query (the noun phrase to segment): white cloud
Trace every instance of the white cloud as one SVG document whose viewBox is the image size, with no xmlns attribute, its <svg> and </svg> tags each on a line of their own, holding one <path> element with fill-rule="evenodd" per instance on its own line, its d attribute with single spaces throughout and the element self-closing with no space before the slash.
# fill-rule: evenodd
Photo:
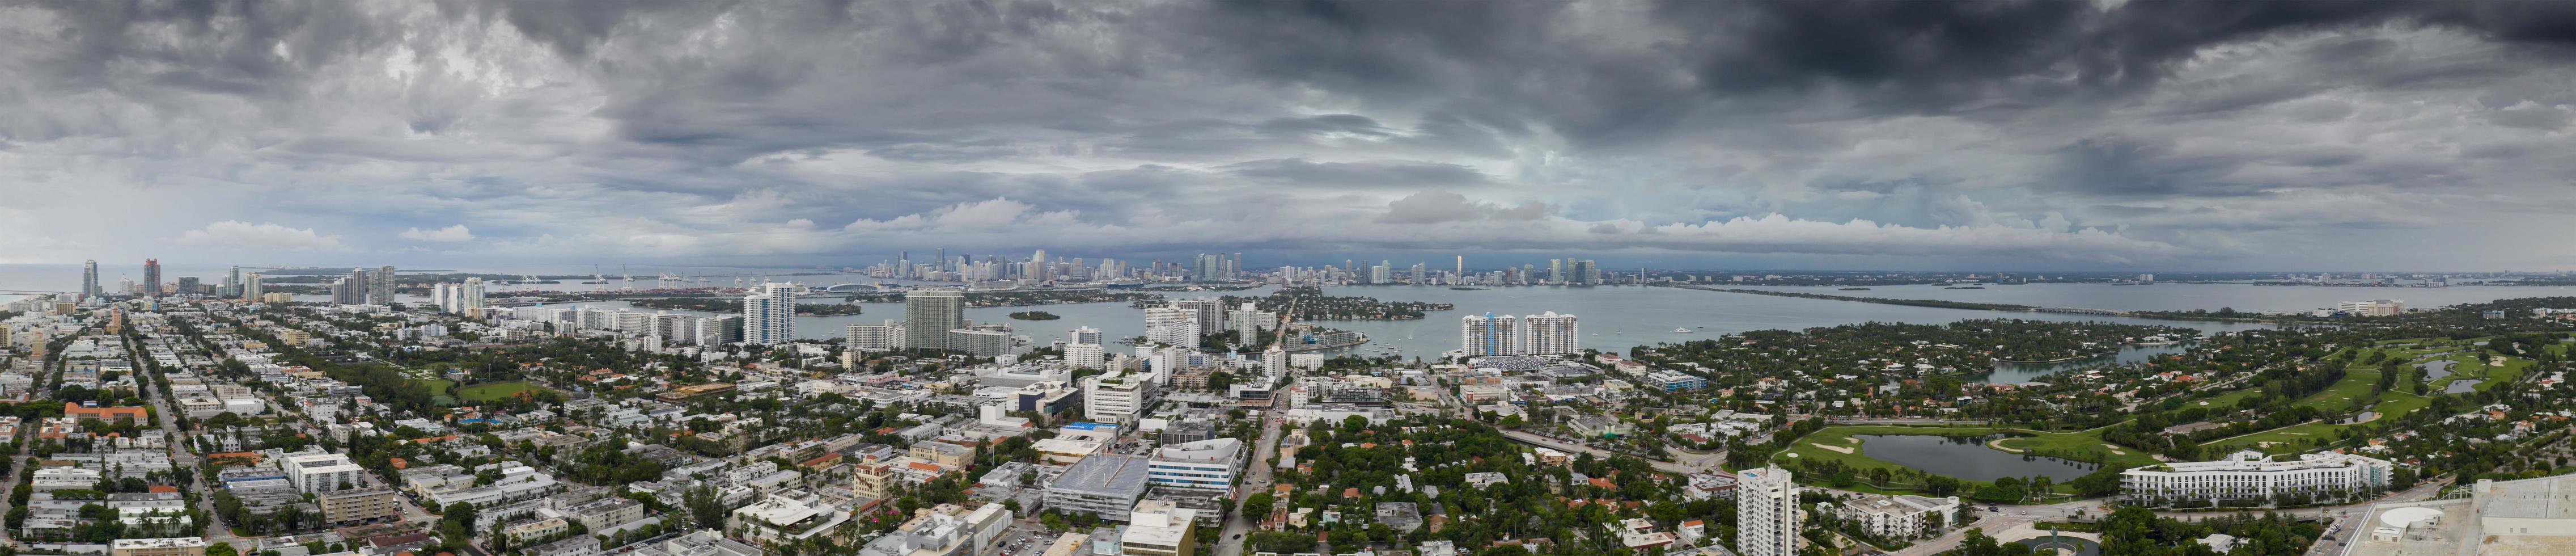
<svg viewBox="0 0 2576 556">
<path fill-rule="evenodd" d="M 310 229 L 292 228 L 272 223 L 253 224 L 236 220 L 213 222 L 202 229 L 187 231 L 177 239 L 178 244 L 203 245 L 245 250 L 278 249 L 301 251 L 339 248 L 339 236 L 321 235 Z"/>
<path fill-rule="evenodd" d="M 410 228 L 399 234 L 400 238 L 418 241 L 435 242 L 462 242 L 471 241 L 476 239 L 465 225 L 460 223 L 446 228 L 425 231 L 416 227 Z"/>
</svg>

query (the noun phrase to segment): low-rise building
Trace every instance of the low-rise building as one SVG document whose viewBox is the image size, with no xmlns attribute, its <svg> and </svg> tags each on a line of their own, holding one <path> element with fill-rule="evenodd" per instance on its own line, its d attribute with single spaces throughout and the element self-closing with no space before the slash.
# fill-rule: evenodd
<svg viewBox="0 0 2576 556">
<path fill-rule="evenodd" d="M 1140 456 L 1104 454 L 1086 458 L 1070 467 L 1047 487 L 1045 498 L 1047 508 L 1065 511 L 1094 513 L 1104 519 L 1121 520 L 1128 518 L 1137 501 L 1141 499 L 1148 486 L 1148 458 Z"/>
<path fill-rule="evenodd" d="M 2372 495 L 2385 489 L 2395 465 L 2391 462 L 2354 454 L 2328 453 L 2305 454 L 2292 461 L 2277 461 L 2259 451 L 2245 450 L 2218 461 L 2172 463 L 2134 468 L 2123 472 L 2123 497 L 2134 503 L 2157 505 L 2199 501 L 2248 500 L 2272 501 L 2285 496 L 2310 496 L 2325 499 Z"/>
<path fill-rule="evenodd" d="M 118 539 L 111 541 L 109 556 L 203 556 L 209 544 L 203 537 L 172 537 L 162 538 Z"/>
<path fill-rule="evenodd" d="M 1245 453 L 1243 441 L 1232 438 L 1218 438 L 1158 448 L 1147 463 L 1147 475 L 1150 483 L 1176 488 L 1217 491 L 1231 491 L 1238 470 L 1243 464 Z"/>
<path fill-rule="evenodd" d="M 1840 518 L 1858 523 L 1865 532 L 1888 539 L 1905 539 L 1925 535 L 1939 534 L 1941 529 L 1957 524 L 1957 511 L 1961 504 L 1957 497 L 1935 498 L 1908 495 L 1896 496 L 1865 494 L 1854 499 L 1832 505 L 1831 510 Z"/>
<path fill-rule="evenodd" d="M 378 518 L 399 518 L 402 514 L 402 502 L 394 490 L 375 488 L 317 493 L 316 500 L 328 522 L 343 523 Z"/>
<path fill-rule="evenodd" d="M 1125 529 L 1119 538 L 1118 546 L 1123 554 L 1135 556 L 1194 556 L 1196 543 L 1194 522 L 1197 517 L 1197 510 L 1177 507 L 1169 502 L 1156 500 L 1140 503 L 1129 512 Z"/>
</svg>

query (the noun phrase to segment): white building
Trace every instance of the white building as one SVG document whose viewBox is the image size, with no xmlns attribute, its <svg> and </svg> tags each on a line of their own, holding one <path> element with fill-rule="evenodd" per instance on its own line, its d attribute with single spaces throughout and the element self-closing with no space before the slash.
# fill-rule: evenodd
<svg viewBox="0 0 2576 556">
<path fill-rule="evenodd" d="M 1090 368 L 1097 369 L 1101 368 L 1106 356 L 1105 347 L 1097 343 L 1078 343 L 1066 343 L 1064 350 L 1065 361 L 1076 368 Z"/>
<path fill-rule="evenodd" d="M 1831 506 L 1830 510 L 1843 519 L 1859 523 L 1867 533 L 1890 539 L 1905 539 L 1919 536 L 1939 534 L 1940 529 L 1958 524 L 1957 513 L 1961 501 L 1956 497 L 1934 498 L 1907 495 L 1894 496 L 1865 494 L 1855 499 Z"/>
<path fill-rule="evenodd" d="M 367 486 L 366 477 L 367 471 L 342 454 L 318 453 L 306 453 L 286 456 L 282 465 L 290 483 L 302 492 L 310 493 L 327 492 Z"/>
<path fill-rule="evenodd" d="M 1512 316 L 1486 313 L 1481 315 L 1470 315 L 1462 317 L 1461 336 L 1461 349 L 1467 357 L 1510 355 L 1519 355 L 1523 338 L 1518 319 Z"/>
<path fill-rule="evenodd" d="M 1148 462 L 1147 480 L 1154 484 L 1194 490 L 1230 491 L 1244 459 L 1244 443 L 1235 438 L 1216 438 L 1202 441 L 1182 443 L 1158 448 Z"/>
<path fill-rule="evenodd" d="M 1153 500 L 1139 503 L 1129 515 L 1128 523 L 1119 540 L 1120 553 L 1137 556 L 1176 556 L 1194 553 L 1196 510 L 1178 507 L 1167 501 Z"/>
<path fill-rule="evenodd" d="M 1556 355 L 1580 352 L 1579 325 L 1575 316 L 1552 312 L 1515 318 L 1509 315 L 1482 314 L 1462 317 L 1461 350 L 1470 357 L 1512 355 Z"/>
<path fill-rule="evenodd" d="M 1790 556 L 1797 553 L 1798 533 L 1800 529 L 1797 498 L 1799 493 L 1790 471 L 1773 466 L 1760 469 L 1747 470 L 1739 474 L 1737 502 L 1738 506 L 1738 546 L 1735 552 L 1743 556 Z"/>
<path fill-rule="evenodd" d="M 2380 300 L 2339 302 L 2337 306 L 2337 311 L 2356 316 L 2390 316 L 2402 313 L 2404 309 L 2403 300 L 2379 299 Z"/>
<path fill-rule="evenodd" d="M 1200 344 L 1201 330 L 1198 320 L 1198 312 L 1194 309 L 1175 307 L 1146 308 L 1146 337 L 1148 341 L 1176 346 L 1194 347 Z"/>
<path fill-rule="evenodd" d="M 902 346 L 904 325 L 894 320 L 886 320 L 881 324 L 864 324 L 854 323 L 845 326 L 846 348 L 864 352 L 883 352 L 897 350 Z"/>
<path fill-rule="evenodd" d="M 1154 408 L 1159 399 L 1159 385 L 1152 373 L 1125 371 L 1113 371 L 1108 374 L 1085 377 L 1082 381 L 1086 418 L 1092 421 L 1121 424 L 1131 423 Z"/>
<path fill-rule="evenodd" d="M 1097 328 L 1085 326 L 1074 329 L 1069 332 L 1068 342 L 1075 344 L 1090 344 L 1097 345 L 1102 343 L 1104 339 L 1102 331 Z"/>
<path fill-rule="evenodd" d="M 1522 318 L 1521 326 L 1523 330 L 1522 355 L 1532 355 L 1572 354 L 1580 352 L 1580 337 L 1578 319 L 1572 314 L 1561 315 L 1551 311 L 1538 315 L 1529 315 Z"/>
<path fill-rule="evenodd" d="M 786 283 L 764 283 L 758 292 L 744 298 L 742 311 L 743 331 L 743 343 L 761 345 L 779 345 L 794 341 L 793 327 L 795 299 L 794 285 Z"/>
<path fill-rule="evenodd" d="M 2181 501 L 2266 500 L 2285 495 L 2305 495 L 2329 497 L 2370 495 L 2383 491 L 2395 466 L 2391 462 L 2359 455 L 2332 453 L 2305 454 L 2292 461 L 2276 461 L 2259 451 L 2245 450 L 2218 461 L 2173 463 L 2135 468 L 2123 472 L 2123 496 L 2133 502 L 2158 505 Z"/>
</svg>

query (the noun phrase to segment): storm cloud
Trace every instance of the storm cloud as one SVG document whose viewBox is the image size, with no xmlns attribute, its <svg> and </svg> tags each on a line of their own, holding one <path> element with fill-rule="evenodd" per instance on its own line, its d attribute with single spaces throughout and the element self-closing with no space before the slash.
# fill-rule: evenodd
<svg viewBox="0 0 2576 556">
<path fill-rule="evenodd" d="M 455 1 L 435 2 L 41 2 L 0 5 L 0 203 L 1 261 L 48 262 L 206 251 L 317 260 L 376 256 L 811 263 L 872 261 L 898 248 L 1119 253 L 1161 249 L 1593 251 L 1775 262 L 1885 254 L 1890 266 L 1935 265 L 1942 256 L 2045 267 L 2532 266 L 2572 248 L 2479 239 L 2547 234 L 2570 223 L 2576 196 L 2576 4 L 2545 2 L 1597 2 Z M 2463 244 L 2435 254 L 2371 249 L 2388 232 Z"/>
</svg>

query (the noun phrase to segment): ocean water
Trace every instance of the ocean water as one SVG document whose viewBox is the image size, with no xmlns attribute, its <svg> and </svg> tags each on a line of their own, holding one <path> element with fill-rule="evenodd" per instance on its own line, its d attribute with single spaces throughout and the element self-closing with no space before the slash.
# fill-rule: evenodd
<svg viewBox="0 0 2576 556">
<path fill-rule="evenodd" d="M 2210 332 L 2267 328 L 2267 324 L 2189 322 L 2047 313 L 2014 313 L 1806 299 L 1656 287 L 1499 287 L 1465 291 L 1436 286 L 1333 286 L 1327 294 L 1452 303 L 1456 310 L 1431 312 L 1426 319 L 1395 321 L 1324 321 L 1321 326 L 1362 332 L 1373 340 L 1361 353 L 1430 358 L 1459 346 L 1460 316 L 1486 313 L 1524 315 L 1549 311 L 1579 316 L 1583 347 L 1623 352 L 1634 346 L 1709 338 L 1736 332 L 1764 329 L 1798 329 L 1864 322 L 1942 323 L 1981 318 L 2015 318 L 2062 321 L 2096 321 L 2179 326 Z M 2576 290 L 2558 287 L 2468 286 L 2444 288 L 2375 288 L 2162 283 L 2153 285 L 2063 284 L 1992 285 L 1980 290 L 1955 290 L 1933 285 L 1873 286 L 1869 291 L 1841 291 L 1832 287 L 1746 287 L 1823 294 L 2133 310 L 2236 309 L 2242 311 L 2308 309 L 2348 300 L 2403 299 L 2416 308 L 2520 297 L 2576 295 Z M 968 309 L 967 316 L 977 322 L 1009 322 L 1041 344 L 1063 338 L 1078 325 L 1098 328 L 1111 338 L 1143 335 L 1142 311 L 1120 302 L 1038 306 L 1064 318 L 1048 321 L 1015 321 L 1005 315 L 1028 308 L 1003 307 Z M 650 277 L 663 272 L 708 278 L 717 287 L 770 279 L 816 285 L 877 281 L 853 275 L 787 275 L 814 269 L 702 267 L 634 267 L 627 270 L 644 279 L 599 285 L 567 283 L 528 286 L 561 291 L 669 286 Z M 79 265 L 0 265 L 0 290 L 74 290 L 79 286 Z M 862 315 L 797 318 L 797 336 L 808 338 L 840 337 L 845 325 L 901 318 L 901 303 L 865 303 Z M 224 266 L 165 265 L 165 279 L 194 275 L 210 283 L 220 281 Z M 102 281 L 113 287 L 119 276 L 141 276 L 140 263 L 121 265 L 102 264 Z M 576 268 L 508 269 L 457 268 L 461 271 L 540 274 L 585 272 Z M 1170 295 L 1175 298 L 1205 295 L 1264 295 L 1263 290 Z M 817 296 L 805 302 L 838 302 L 838 296 Z M 627 306 L 620 301 L 587 304 L 611 308 Z M 2005 369 L 2011 376 L 2045 369 Z M 491 295 L 504 297 L 512 289 L 496 286 Z M 0 301 L 17 296 L 0 292 Z"/>
</svg>

